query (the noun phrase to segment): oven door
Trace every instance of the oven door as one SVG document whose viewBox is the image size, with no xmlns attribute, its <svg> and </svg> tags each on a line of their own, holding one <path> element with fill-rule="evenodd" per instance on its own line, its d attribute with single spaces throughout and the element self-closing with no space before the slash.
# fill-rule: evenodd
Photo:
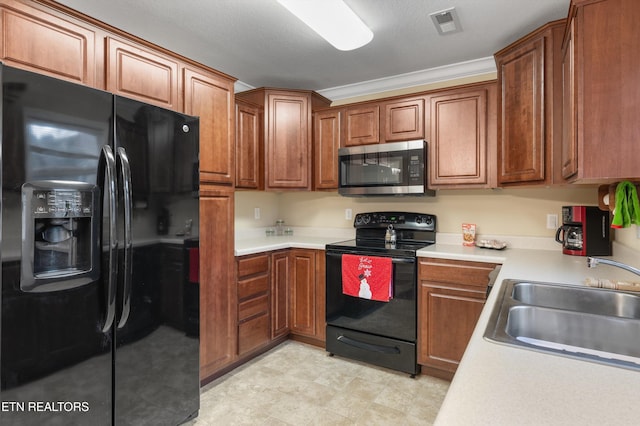
<svg viewBox="0 0 640 426">
<path fill-rule="evenodd" d="M 417 284 L 416 257 L 392 257 L 393 271 L 393 298 L 388 302 L 382 302 L 345 295 L 342 291 L 342 255 L 348 253 L 343 251 L 328 251 L 326 253 L 326 315 L 327 325 L 400 340 L 413 343 L 416 341 L 417 315 Z M 390 257 L 379 253 L 347 252 L 353 254 Z"/>
</svg>

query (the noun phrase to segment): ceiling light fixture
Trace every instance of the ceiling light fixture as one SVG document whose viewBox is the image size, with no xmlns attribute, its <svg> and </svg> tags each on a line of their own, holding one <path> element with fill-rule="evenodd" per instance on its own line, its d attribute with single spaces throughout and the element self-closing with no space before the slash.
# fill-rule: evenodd
<svg viewBox="0 0 640 426">
<path fill-rule="evenodd" d="M 276 0 L 283 6 L 337 49 L 344 51 L 354 50 L 367 44 L 373 39 L 373 33 L 343 0 Z"/>
<path fill-rule="evenodd" d="M 433 21 L 436 28 L 439 34 L 443 35 L 462 31 L 462 29 L 455 9 L 454 7 L 433 13 L 429 15 Z"/>
</svg>

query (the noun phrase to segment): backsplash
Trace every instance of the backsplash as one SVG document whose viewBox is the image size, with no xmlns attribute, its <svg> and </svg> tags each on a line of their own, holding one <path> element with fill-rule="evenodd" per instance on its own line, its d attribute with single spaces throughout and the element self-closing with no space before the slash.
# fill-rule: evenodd
<svg viewBox="0 0 640 426">
<path fill-rule="evenodd" d="M 421 212 L 435 214 L 438 219 L 438 232 L 461 233 L 461 223 L 476 223 L 478 234 L 555 237 L 555 230 L 546 229 L 546 215 L 550 213 L 557 214 L 561 222 L 561 206 L 576 204 L 597 204 L 597 188 L 572 187 L 567 188 L 504 189 L 488 190 L 439 190 L 435 197 L 375 197 L 359 198 L 343 197 L 333 193 L 313 192 L 288 192 L 284 193 L 256 192 L 236 192 L 236 227 L 241 229 L 272 225 L 277 218 L 282 218 L 290 226 L 329 228 L 352 228 L 353 220 L 345 220 L 345 209 L 351 209 L 353 215 L 363 212 L 380 210 Z M 261 207 L 261 220 L 253 220 L 254 207 Z"/>
</svg>

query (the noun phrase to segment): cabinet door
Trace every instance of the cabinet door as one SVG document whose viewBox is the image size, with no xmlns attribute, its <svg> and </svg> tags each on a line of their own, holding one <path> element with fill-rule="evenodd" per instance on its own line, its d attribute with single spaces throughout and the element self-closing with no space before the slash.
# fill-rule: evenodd
<svg viewBox="0 0 640 426">
<path fill-rule="evenodd" d="M 577 160 L 576 173 L 569 179 L 573 182 L 584 183 L 615 183 L 621 180 L 640 180 L 640 169 L 637 162 L 640 157 L 640 127 L 637 122 L 640 115 L 640 86 L 638 82 L 638 71 L 640 67 L 640 30 L 636 23 L 640 14 L 640 3 L 636 0 L 618 0 L 614 1 L 573 1 L 569 11 L 571 43 L 573 47 L 574 67 L 572 74 L 575 80 L 573 97 L 575 110 L 572 128 L 575 134 L 564 149 L 570 150 L 573 143 L 577 144 Z"/>
<path fill-rule="evenodd" d="M 313 125 L 314 129 L 314 189 L 319 190 L 332 190 L 338 188 L 338 150 L 340 146 L 340 110 L 328 110 L 314 113 Z"/>
<path fill-rule="evenodd" d="M 201 380 L 207 379 L 220 369 L 230 364 L 235 358 L 237 343 L 237 293 L 234 275 L 234 205 L 233 190 L 223 189 L 211 186 L 201 185 L 200 190 L 200 336 L 200 352 Z"/>
<path fill-rule="evenodd" d="M 383 104 L 383 110 L 384 118 L 383 122 L 382 141 L 386 142 L 422 139 L 425 137 L 424 124 L 425 119 L 424 114 L 424 98 L 416 98 L 418 99 L 400 100 Z"/>
<path fill-rule="evenodd" d="M 421 282 L 419 301 L 421 316 L 420 320 L 425 326 L 419 329 L 419 345 L 418 362 L 423 365 L 444 370 L 452 373 L 455 372 L 468 343 L 484 305 L 484 293 L 480 291 L 473 291 L 442 287 Z"/>
<path fill-rule="evenodd" d="M 13 66 L 90 86 L 96 86 L 96 34 L 94 29 L 70 18 L 62 19 L 44 12 L 16 2 L 14 9 L 3 5 L 1 12 L 1 28 L 2 62 L 7 65 Z"/>
<path fill-rule="evenodd" d="M 312 337 L 316 337 L 316 309 L 317 303 L 316 296 L 316 280 L 315 276 L 316 272 L 315 250 L 295 249 L 291 251 L 291 287 L 290 291 L 291 297 L 291 332 L 297 334 Z"/>
<path fill-rule="evenodd" d="M 321 250 L 317 250 L 315 253 L 316 259 L 316 269 L 315 273 L 316 293 L 315 307 L 316 313 L 316 327 L 315 338 L 323 342 L 326 342 L 326 262 L 325 251 Z"/>
<path fill-rule="evenodd" d="M 236 100 L 236 178 L 235 182 L 236 188 L 241 188 L 259 190 L 264 189 L 264 170 L 263 166 L 264 162 L 263 133 L 263 112 L 262 108 L 240 100 Z"/>
<path fill-rule="evenodd" d="M 490 186 L 488 158 L 489 142 L 496 144 L 491 124 L 495 125 L 495 116 L 493 100 L 496 95 L 495 85 L 488 86 L 468 88 L 443 92 L 429 97 L 429 113 L 428 126 L 430 130 L 429 143 L 429 159 L 430 185 L 434 187 L 451 185 Z"/>
<path fill-rule="evenodd" d="M 284 252 L 276 252 L 272 254 L 271 287 L 271 338 L 273 339 L 289 333 L 289 292 L 290 262 L 289 251 Z"/>
<path fill-rule="evenodd" d="M 379 119 L 380 109 L 378 104 L 364 106 L 349 107 L 344 110 L 344 118 L 342 130 L 342 141 L 345 146 L 353 146 L 380 143 Z"/>
<path fill-rule="evenodd" d="M 179 80 L 178 73 L 179 65 L 176 59 L 159 53 L 130 42 L 106 37 L 106 90 L 116 94 L 131 98 L 173 110 L 178 110 L 178 88 Z"/>
<path fill-rule="evenodd" d="M 270 91 L 267 95 L 268 134 L 266 148 L 266 187 L 273 189 L 311 189 L 311 112 L 309 95 Z"/>
<path fill-rule="evenodd" d="M 575 175 L 578 169 L 578 151 L 577 136 L 575 128 L 577 122 L 575 97 L 576 93 L 575 86 L 575 70 L 574 33 L 575 29 L 573 19 L 569 23 L 569 30 L 566 37 L 563 55 L 563 128 L 561 160 L 562 168 L 562 178 L 567 179 Z"/>
<path fill-rule="evenodd" d="M 234 147 L 235 143 L 233 84 L 233 80 L 213 74 L 189 68 L 184 68 L 184 113 L 200 117 L 200 174 L 203 181 L 219 184 L 233 184 L 235 155 Z"/>
<path fill-rule="evenodd" d="M 499 137 L 498 154 L 499 175 L 498 180 L 500 184 L 507 183 L 541 181 L 545 180 L 545 152 L 544 103 L 545 97 L 544 80 L 544 36 L 539 38 L 497 59 L 498 75 L 501 100 L 498 133 Z"/>
</svg>

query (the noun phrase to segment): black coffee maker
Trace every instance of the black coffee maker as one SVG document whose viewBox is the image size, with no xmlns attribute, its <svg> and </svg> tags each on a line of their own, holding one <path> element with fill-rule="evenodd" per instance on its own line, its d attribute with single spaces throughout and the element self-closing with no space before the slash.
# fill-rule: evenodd
<svg viewBox="0 0 640 426">
<path fill-rule="evenodd" d="M 562 245 L 563 254 L 581 256 L 608 256 L 612 254 L 612 246 L 610 228 L 610 218 L 609 211 L 600 210 L 597 206 L 562 206 L 562 213 L 563 225 L 557 230 L 555 240 Z"/>
</svg>

